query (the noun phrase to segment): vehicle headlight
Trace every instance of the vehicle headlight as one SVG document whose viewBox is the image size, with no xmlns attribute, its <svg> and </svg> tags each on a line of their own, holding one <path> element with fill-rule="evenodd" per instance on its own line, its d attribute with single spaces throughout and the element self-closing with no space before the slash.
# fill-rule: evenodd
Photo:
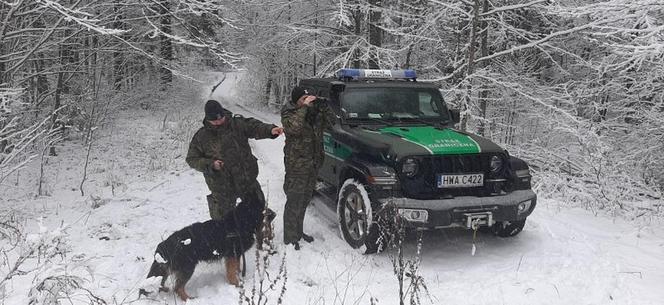
<svg viewBox="0 0 664 305">
<path fill-rule="evenodd" d="M 416 222 L 426 223 L 428 219 L 428 212 L 427 210 L 405 209 L 398 209 L 398 212 L 400 216 L 404 217 L 407 221 Z"/>
<path fill-rule="evenodd" d="M 532 203 L 531 204 L 531 200 L 525 200 L 527 201 L 520 202 L 517 207 L 517 211 L 519 215 L 529 210 Z"/>
<path fill-rule="evenodd" d="M 496 173 L 500 171 L 503 167 L 503 159 L 496 155 L 493 155 L 490 161 L 490 169 L 492 173 Z"/>
<path fill-rule="evenodd" d="M 408 177 L 412 177 L 416 175 L 418 171 L 419 166 L 417 161 L 415 159 L 411 158 L 407 158 L 402 164 L 402 173 L 406 175 Z"/>
</svg>

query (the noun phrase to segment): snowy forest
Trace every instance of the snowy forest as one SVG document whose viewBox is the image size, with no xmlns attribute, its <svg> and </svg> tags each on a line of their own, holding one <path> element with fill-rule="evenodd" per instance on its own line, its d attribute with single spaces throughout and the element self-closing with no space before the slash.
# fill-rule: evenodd
<svg viewBox="0 0 664 305">
<path fill-rule="evenodd" d="M 71 296 L 51 294 L 60 286 L 86 296 L 76 304 L 128 304 L 135 295 L 123 298 L 112 291 L 97 293 L 87 273 L 49 284 L 56 265 L 69 274 L 74 255 L 66 255 L 64 232 L 39 226 L 36 240 L 28 233 L 35 229 L 32 217 L 61 204 L 54 202 L 62 166 L 61 157 L 76 156 L 67 190 L 82 209 L 98 209 L 110 204 L 131 186 L 130 172 L 140 170 L 145 176 L 180 172 L 186 168 L 182 156 L 202 117 L 202 105 L 212 85 L 224 80 L 210 76 L 209 72 L 234 72 L 238 79 L 234 103 L 273 115 L 290 99 L 290 90 L 303 78 L 330 76 L 339 68 L 409 69 L 417 71 L 418 81 L 437 83 L 449 107 L 462 111 L 458 128 L 487 137 L 529 163 L 533 177 L 533 189 L 541 200 L 555 200 L 557 209 L 580 208 L 595 216 L 630 223 L 659 222 L 664 212 L 664 0 L 129 0 L 0 0 L 0 251 L 0 303 L 59 304 Z M 102 146 L 125 111 L 155 113 L 155 127 L 166 137 L 152 141 L 144 160 L 130 161 L 133 152 L 140 152 L 141 134 L 128 134 L 126 142 L 133 150 L 106 163 L 94 156 L 102 151 L 111 155 L 116 148 Z M 302 300 L 301 304 L 392 304 L 393 300 L 370 300 L 358 299 Z M 174 111 L 182 101 L 196 101 L 196 112 L 187 114 Z M 161 232 L 140 249 L 148 261 Z M 32 201 L 40 212 L 28 215 L 19 212 Z M 28 286 L 27 297 L 12 299 L 12 292 Z M 453 303 L 453 299 L 441 297 L 421 304 Z M 607 302 L 589 298 L 576 304 L 602 304 Z M 561 303 L 545 301 L 541 304 L 575 304 L 564 297 Z M 130 281 L 144 277 L 142 268 Z M 110 194 L 100 195 L 97 187 L 109 190 Z M 163 228 L 171 233 L 180 226 Z M 90 256 L 74 262 L 81 265 Z M 656 253 L 662 253 L 661 242 Z"/>
</svg>

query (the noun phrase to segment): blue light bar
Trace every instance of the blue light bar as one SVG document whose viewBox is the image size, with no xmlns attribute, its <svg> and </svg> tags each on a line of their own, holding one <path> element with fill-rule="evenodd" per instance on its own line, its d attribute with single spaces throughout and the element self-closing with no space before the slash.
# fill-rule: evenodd
<svg viewBox="0 0 664 305">
<path fill-rule="evenodd" d="M 412 79 L 416 79 L 417 77 L 416 72 L 413 70 L 407 69 L 409 70 L 401 70 L 404 71 L 404 78 Z"/>
<path fill-rule="evenodd" d="M 389 70 L 367 69 L 353 69 L 345 68 L 337 71 L 336 74 L 336 78 L 343 80 L 350 79 L 354 80 L 367 79 L 407 79 L 414 80 L 417 78 L 415 70 L 406 69 L 408 70 Z"/>
</svg>

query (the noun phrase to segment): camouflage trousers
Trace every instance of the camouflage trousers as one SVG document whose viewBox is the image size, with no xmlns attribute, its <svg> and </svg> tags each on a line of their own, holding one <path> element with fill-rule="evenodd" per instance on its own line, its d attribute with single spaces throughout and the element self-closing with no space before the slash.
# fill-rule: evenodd
<svg viewBox="0 0 664 305">
<path fill-rule="evenodd" d="M 215 192 L 207 195 L 207 199 L 209 211 L 211 219 L 219 220 L 223 219 L 224 215 L 228 212 L 235 208 L 237 202 L 237 198 L 245 193 L 254 192 L 263 203 L 265 203 L 265 197 L 258 181 L 254 180 L 254 182 L 249 185 L 244 189 L 242 194 L 226 194 Z"/>
<path fill-rule="evenodd" d="M 299 241 L 302 237 L 303 231 L 303 224 L 306 210 L 312 198 L 316 180 L 316 175 L 295 175 L 287 176 L 284 183 L 284 189 L 287 199 L 285 206 L 283 218 L 284 224 L 284 243 L 288 244 Z"/>
</svg>

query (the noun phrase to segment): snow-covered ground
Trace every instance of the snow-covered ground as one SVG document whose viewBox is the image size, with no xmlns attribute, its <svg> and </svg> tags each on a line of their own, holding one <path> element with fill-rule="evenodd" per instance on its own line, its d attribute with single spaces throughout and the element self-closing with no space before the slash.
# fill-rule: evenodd
<svg viewBox="0 0 664 305">
<path fill-rule="evenodd" d="M 200 124 L 204 100 L 193 98 L 169 109 L 156 111 L 135 110 L 123 112 L 112 128 L 108 126 L 94 150 L 85 197 L 78 190 L 85 149 L 74 143 L 60 148 L 59 157 L 50 158 L 46 184 L 51 196 L 23 195 L 35 191 L 35 182 L 13 176 L 2 185 L 1 215 L 13 217 L 30 235 L 27 240 L 35 243 L 37 238 L 66 245 L 66 255 L 58 256 L 37 270 L 31 270 L 38 262 L 31 260 L 0 287 L 0 304 L 27 304 L 32 300 L 44 299 L 45 289 L 30 289 L 52 274 L 74 275 L 82 279 L 84 287 L 110 304 L 182 304 L 172 293 L 161 293 L 139 298 L 138 289 L 157 290 L 158 279 L 145 280 L 157 243 L 179 228 L 209 218 L 204 196 L 208 193 L 201 174 L 185 166 L 186 146 L 174 140 L 169 130 L 189 128 L 192 133 Z M 586 210 L 563 208 L 563 203 L 542 199 L 521 234 L 508 240 L 479 234 L 475 256 L 471 255 L 472 233 L 464 230 L 425 233 L 420 271 L 431 297 L 422 299 L 423 304 L 664 304 L 664 231 L 661 220 L 631 222 L 606 216 L 596 216 Z M 277 254 L 272 257 L 271 268 L 277 270 L 281 256 L 286 255 L 287 289 L 282 304 L 372 304 L 399 304 L 399 291 L 389 254 L 365 255 L 348 247 L 340 237 L 335 222 L 320 203 L 308 210 L 304 229 L 317 239 L 297 252 L 281 244 L 283 207 L 285 202 L 283 190 L 283 142 L 282 138 L 251 142 L 260 167 L 259 179 L 272 209 L 279 214 L 275 222 Z M 200 264 L 187 287 L 192 298 L 186 304 L 238 304 L 238 290 L 226 283 L 222 264 Z M 280 122 L 277 114 L 251 109 L 234 103 L 236 75 L 231 75 L 212 95 L 234 112 L 275 123 Z M 0 246 L 6 254 L 0 261 L 0 275 L 7 275 L 16 260 L 16 250 L 9 251 L 8 239 L 0 235 Z M 75 288 L 64 304 L 92 304 L 83 290 Z M 406 257 L 414 255 L 417 246 L 411 241 L 406 246 Z M 252 282 L 253 254 L 247 257 L 249 264 L 247 282 Z M 269 304 L 276 304 L 278 291 L 268 293 Z M 215 83 L 215 77 L 211 77 L 205 91 Z"/>
</svg>

